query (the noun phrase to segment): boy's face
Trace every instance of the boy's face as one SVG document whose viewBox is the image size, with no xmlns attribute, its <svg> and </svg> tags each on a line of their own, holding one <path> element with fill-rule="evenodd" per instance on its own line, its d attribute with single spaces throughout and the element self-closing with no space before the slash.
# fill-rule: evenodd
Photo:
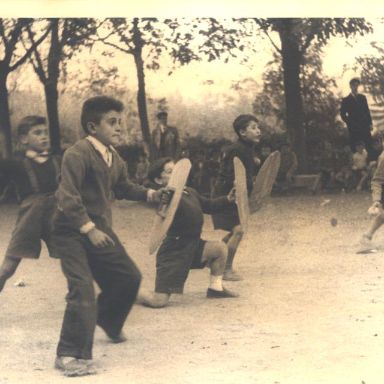
<svg viewBox="0 0 384 384">
<path fill-rule="evenodd" d="M 174 168 L 175 164 L 172 160 L 171 162 L 166 163 L 163 168 L 163 170 L 160 175 L 155 181 L 159 184 L 163 186 L 167 186 L 168 183 L 171 175 Z"/>
<path fill-rule="evenodd" d="M 360 83 L 356 82 L 352 82 L 350 85 L 351 92 L 354 94 L 357 94 L 358 92 L 358 88 L 359 90 Z"/>
<path fill-rule="evenodd" d="M 254 121 L 251 121 L 244 130 L 240 130 L 240 134 L 244 141 L 255 143 L 257 144 L 260 140 L 261 138 L 261 132 L 258 126 L 258 123 Z"/>
<path fill-rule="evenodd" d="M 167 116 L 165 115 L 162 115 L 159 117 L 158 118 L 159 125 L 160 124 L 164 126 L 168 125 L 167 124 Z"/>
<path fill-rule="evenodd" d="M 119 144 L 121 135 L 121 112 L 113 111 L 109 111 L 101 116 L 99 123 L 91 122 L 87 123 L 88 132 L 102 143 L 107 146 L 111 145 L 115 146 Z"/>
<path fill-rule="evenodd" d="M 20 140 L 22 144 L 23 144 L 29 149 L 33 150 L 37 152 L 43 152 L 49 150 L 50 146 L 48 129 L 45 124 L 41 124 L 32 127 L 26 135 L 21 136 Z"/>
</svg>

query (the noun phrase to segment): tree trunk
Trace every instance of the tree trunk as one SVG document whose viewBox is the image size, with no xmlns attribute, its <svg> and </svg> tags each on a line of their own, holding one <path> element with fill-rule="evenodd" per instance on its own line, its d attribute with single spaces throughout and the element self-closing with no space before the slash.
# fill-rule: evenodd
<svg viewBox="0 0 384 384">
<path fill-rule="evenodd" d="M 140 31 L 138 27 L 138 20 L 136 17 L 133 22 L 133 38 L 135 45 L 134 53 L 133 54 L 135 62 L 137 74 L 138 85 L 137 100 L 138 110 L 140 121 L 143 139 L 147 147 L 151 152 L 150 139 L 150 132 L 148 118 L 146 98 L 145 83 L 144 64 L 142 56 L 143 41 L 142 40 Z"/>
<path fill-rule="evenodd" d="M 58 97 L 57 84 L 47 83 L 44 87 L 45 92 L 46 106 L 49 125 L 50 140 L 52 153 L 58 154 L 61 152 L 60 137 L 59 115 L 58 112 Z"/>
<path fill-rule="evenodd" d="M 7 84 L 6 86 L 7 78 L 7 73 L 0 73 L 0 132 L 2 136 L 3 142 L 3 156 L 6 158 L 10 158 L 12 155 L 12 137 L 10 117 L 10 113 L 9 106 Z"/>
<path fill-rule="evenodd" d="M 58 89 L 59 68 L 61 52 L 61 48 L 59 40 L 59 34 L 58 27 L 59 19 L 51 19 L 51 42 L 48 57 L 48 73 L 47 80 L 44 85 L 49 126 L 51 147 L 52 153 L 61 153 L 60 136 L 60 128 L 58 106 Z"/>
<path fill-rule="evenodd" d="M 300 82 L 300 71 L 301 53 L 299 49 L 299 43 L 295 35 L 292 30 L 292 26 L 290 18 L 284 21 L 284 28 L 280 29 L 279 32 L 281 43 L 283 69 L 286 109 L 286 122 L 288 134 L 292 142 L 293 148 L 298 158 L 299 167 L 299 171 L 305 173 L 307 170 L 307 166 L 306 135 L 304 125 L 304 116 Z"/>
</svg>

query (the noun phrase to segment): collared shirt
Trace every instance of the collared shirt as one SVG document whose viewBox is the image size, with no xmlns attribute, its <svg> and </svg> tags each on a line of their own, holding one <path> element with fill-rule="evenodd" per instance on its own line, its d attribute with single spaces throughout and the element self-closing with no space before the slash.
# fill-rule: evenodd
<svg viewBox="0 0 384 384">
<path fill-rule="evenodd" d="M 40 164 L 45 163 L 49 158 L 49 153 L 48 151 L 38 152 L 34 150 L 30 149 L 28 149 L 27 151 L 26 149 L 25 156 L 28 158 Z"/>
<path fill-rule="evenodd" d="M 112 146 L 107 147 L 107 146 L 100 142 L 99 140 L 92 136 L 88 135 L 86 138 L 94 147 L 101 155 L 103 159 L 110 168 L 112 164 L 112 150 L 114 150 Z"/>
</svg>

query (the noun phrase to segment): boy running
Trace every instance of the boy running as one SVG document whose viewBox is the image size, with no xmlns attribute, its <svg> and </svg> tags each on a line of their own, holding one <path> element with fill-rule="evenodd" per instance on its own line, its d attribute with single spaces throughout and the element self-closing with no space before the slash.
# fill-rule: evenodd
<svg viewBox="0 0 384 384">
<path fill-rule="evenodd" d="M 227 147 L 222 151 L 219 173 L 213 191 L 213 196 L 221 196 L 229 193 L 234 184 L 234 174 L 233 159 L 237 156 L 242 162 L 246 171 L 248 194 L 252 191 L 253 182 L 253 178 L 256 173 L 255 153 L 254 146 L 261 140 L 261 132 L 258 126 L 258 121 L 256 117 L 252 115 L 247 114 L 238 116 L 233 123 L 233 128 L 238 137 L 238 141 Z M 233 271 L 233 263 L 236 252 L 243 235 L 236 206 L 232 205 L 212 215 L 213 223 L 215 229 L 220 229 L 230 232 L 222 239 L 228 245 L 228 256 L 223 279 L 234 281 L 241 280 L 241 278 L 237 273 Z"/>
<path fill-rule="evenodd" d="M 19 142 L 25 147 L 25 153 L 21 158 L 6 160 L 0 160 L 0 174 L 4 175 L 6 179 L 15 183 L 17 191 L 21 200 L 15 227 L 2 264 L 0 268 L 0 292 L 4 287 L 6 282 L 15 272 L 22 258 L 32 258 L 36 259 L 40 256 L 41 246 L 41 239 L 45 242 L 52 256 L 51 238 L 50 234 L 55 203 L 54 193 L 57 189 L 60 169 L 60 158 L 49 153 L 50 144 L 48 130 L 45 117 L 33 115 L 22 118 L 17 129 Z"/>
</svg>

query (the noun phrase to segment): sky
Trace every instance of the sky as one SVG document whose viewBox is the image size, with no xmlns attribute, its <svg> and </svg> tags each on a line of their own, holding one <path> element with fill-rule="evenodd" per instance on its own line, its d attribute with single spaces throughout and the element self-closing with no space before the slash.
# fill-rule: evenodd
<svg viewBox="0 0 384 384">
<path fill-rule="evenodd" d="M 73 17 L 142 16 L 154 15 L 159 17 L 166 16 L 214 16 L 218 18 L 263 16 L 286 17 L 322 16 L 326 17 L 339 16 L 352 16 L 367 17 L 375 27 L 373 34 L 346 41 L 341 38 L 332 38 L 324 50 L 323 61 L 324 74 L 335 78 L 338 86 L 338 94 L 343 95 L 349 92 L 348 82 L 350 78 L 359 75 L 350 70 L 344 71 L 345 65 L 352 65 L 356 56 L 375 53 L 370 41 L 384 41 L 384 23 L 374 17 L 383 15 L 381 2 L 373 0 L 357 1 L 351 0 L 347 2 L 343 0 L 336 1 L 324 0 L 315 4 L 309 1 L 293 0 L 289 1 L 271 0 L 267 2 L 254 0 L 221 1 L 215 0 L 205 1 L 199 0 L 189 1 L 161 0 L 163 1 L 145 0 L 129 3 L 116 0 L 103 1 L 71 0 L 3 0 L 0 6 L 0 15 L 9 17 L 32 16 L 69 16 Z M 218 94 L 228 92 L 232 83 L 245 78 L 255 79 L 261 87 L 262 75 L 272 54 L 273 49 L 269 41 L 257 39 L 257 44 L 261 47 L 246 66 L 236 62 L 225 64 L 219 61 L 208 63 L 195 62 L 174 71 L 172 75 L 168 76 L 169 69 L 164 62 L 163 69 L 156 72 L 146 70 L 146 82 L 148 94 L 156 98 L 175 96 L 182 98 L 185 103 L 201 102 L 207 94 Z M 132 91 L 136 91 L 136 75 L 133 60 L 122 55 L 116 60 L 120 71 L 128 80 L 127 85 Z M 31 87 L 34 82 L 29 74 L 22 80 Z"/>
</svg>

